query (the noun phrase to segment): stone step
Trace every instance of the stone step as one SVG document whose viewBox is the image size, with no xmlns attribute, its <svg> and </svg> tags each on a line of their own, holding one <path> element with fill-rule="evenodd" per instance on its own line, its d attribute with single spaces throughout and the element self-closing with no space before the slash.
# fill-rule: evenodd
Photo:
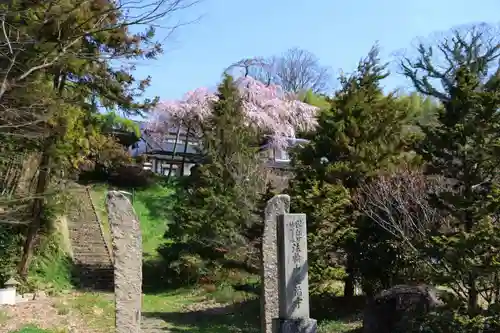
<svg viewBox="0 0 500 333">
<path fill-rule="evenodd" d="M 84 188 L 81 187 L 72 191 L 77 200 L 70 212 L 68 226 L 74 259 L 79 272 L 79 279 L 81 283 L 81 287 L 86 288 L 98 287 L 104 290 L 112 289 L 114 280 L 114 272 L 111 259 L 95 212 L 88 193 Z"/>
<path fill-rule="evenodd" d="M 94 241 L 89 240 L 88 242 L 85 242 L 85 240 L 80 240 L 76 242 L 72 242 L 73 248 L 75 250 L 84 252 L 86 251 L 90 251 L 95 252 L 103 249 L 104 253 L 107 253 L 107 247 L 102 243 L 104 242 L 100 242 L 93 240 Z"/>
<path fill-rule="evenodd" d="M 111 275 L 114 271 L 114 268 L 109 264 L 101 264 L 103 265 L 95 264 L 91 265 L 85 264 L 86 265 L 83 264 L 78 267 L 79 271 L 83 272 L 87 272 L 106 273 L 106 274 L 111 273 Z"/>
<path fill-rule="evenodd" d="M 78 255 L 74 255 L 75 260 L 83 264 L 93 265 L 97 262 L 103 262 L 108 264 L 110 263 L 109 258 L 105 256 L 86 255 L 76 254 Z"/>
<path fill-rule="evenodd" d="M 85 265 L 85 261 L 89 261 L 89 265 L 93 265 L 93 262 L 97 261 L 101 262 L 105 262 L 110 263 L 109 256 L 104 253 L 100 254 L 92 253 L 74 253 L 73 256 L 74 257 L 76 261 L 80 262 Z"/>
<path fill-rule="evenodd" d="M 73 252 L 73 256 L 90 257 L 109 257 L 108 253 L 107 253 L 106 249 L 99 249 L 94 251 L 90 250 L 76 250 L 76 252 L 74 248 Z"/>
<path fill-rule="evenodd" d="M 75 247 L 73 249 L 73 256 L 95 257 L 109 257 L 109 254 L 105 248 L 98 248 L 94 250 L 86 248 L 86 249 Z"/>
<path fill-rule="evenodd" d="M 80 226 L 76 225 L 74 226 L 68 226 L 68 230 L 71 231 L 75 232 L 79 234 L 97 234 L 101 235 L 101 232 L 99 226 L 91 227 L 90 227 L 87 225 L 82 225 Z M 96 222 L 90 222 L 93 223 L 98 223 Z"/>
<path fill-rule="evenodd" d="M 78 254 L 73 254 L 74 259 L 83 265 L 86 265 L 85 261 L 96 261 L 97 260 L 101 262 L 105 262 L 109 263 L 109 256 L 104 255 L 100 255 L 88 254 L 76 253 Z M 95 264 L 90 262 L 89 263 L 89 265 L 92 266 Z"/>
</svg>

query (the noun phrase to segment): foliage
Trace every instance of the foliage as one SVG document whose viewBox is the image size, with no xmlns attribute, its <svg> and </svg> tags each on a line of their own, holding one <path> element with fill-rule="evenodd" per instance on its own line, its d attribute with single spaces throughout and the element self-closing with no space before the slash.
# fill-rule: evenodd
<svg viewBox="0 0 500 333">
<path fill-rule="evenodd" d="M 500 328 L 500 319 L 497 312 L 491 311 L 487 311 L 483 314 L 471 317 L 455 309 L 450 308 L 446 308 L 439 311 L 432 312 L 424 317 L 412 319 L 413 329 L 408 332 L 413 333 L 456 333 L 490 333 L 497 332 Z M 405 333 L 409 331 L 406 329 Z"/>
<path fill-rule="evenodd" d="M 397 169 L 382 173 L 359 189 L 355 199 L 356 208 L 362 213 L 366 224 L 371 227 L 365 229 L 367 240 L 377 234 L 371 248 L 381 250 L 378 267 L 368 272 L 372 277 L 383 277 L 385 287 L 403 283 L 430 283 L 434 268 L 435 260 L 440 256 L 425 255 L 421 249 L 422 244 L 428 244 L 435 233 L 448 229 L 448 219 L 438 210 L 429 203 L 429 195 L 450 187 L 440 177 L 431 178 L 424 175 L 421 170 L 410 165 L 400 165 Z M 388 252 L 383 255 L 384 251 Z"/>
<path fill-rule="evenodd" d="M 453 288 L 468 306 L 470 313 L 477 314 L 479 306 L 479 294 L 489 304 L 496 301 L 499 291 L 497 272 L 500 252 L 498 233 L 498 200 L 500 153 L 499 147 L 500 143 L 500 84 L 497 59 L 500 55 L 498 44 L 491 44 L 484 31 L 472 30 L 465 35 L 455 31 L 453 38 L 439 43 L 439 49 L 448 62 L 442 72 L 431 59 L 432 51 L 421 46 L 419 57 L 414 61 L 407 60 L 404 69 L 420 91 L 440 100 L 443 107 L 438 110 L 435 126 L 421 126 L 426 138 L 416 146 L 416 150 L 424 159 L 427 173 L 441 175 L 452 185 L 453 190 L 443 189 L 435 194 L 430 204 L 452 217 L 452 229 L 435 234 L 425 250 L 430 255 L 440 258 L 438 262 L 440 270 L 435 278 L 437 282 Z M 442 89 L 431 84 L 429 77 L 438 77 L 443 81 Z"/>
<path fill-rule="evenodd" d="M 294 159 L 295 177 L 291 182 L 291 193 L 295 209 L 308 214 L 310 243 L 311 267 L 319 269 L 317 279 L 324 278 L 325 271 L 341 264 L 347 264 L 347 274 L 352 278 L 357 274 L 366 275 L 388 251 L 376 250 L 369 244 L 384 244 L 384 239 L 372 239 L 371 224 L 363 220 L 353 205 L 351 198 L 362 185 L 376 175 L 380 169 L 388 168 L 401 154 L 411 142 L 412 136 L 405 134 L 403 130 L 408 121 L 409 113 L 407 105 L 398 100 L 393 94 L 384 95 L 379 82 L 386 77 L 385 67 L 379 64 L 375 47 L 365 59 L 360 62 L 357 72 L 350 77 L 341 78 L 342 87 L 332 100 L 330 109 L 321 112 L 317 131 L 310 136 L 311 143 L 298 153 Z M 373 237 L 383 237 L 376 233 Z M 337 258 L 325 260 L 329 257 Z"/>
<path fill-rule="evenodd" d="M 109 132 L 113 130 L 117 130 L 128 131 L 132 132 L 138 137 L 140 137 L 140 130 L 138 126 L 134 121 L 120 116 L 115 112 L 111 111 L 103 114 L 99 114 L 95 115 L 97 122 L 101 124 L 101 132 Z"/>
<path fill-rule="evenodd" d="M 22 239 L 19 228 L 18 226 L 13 226 L 5 224 L 0 224 L 0 280 L 2 284 L 7 281 L 10 277 L 15 275 L 16 271 L 16 266 L 20 257 L 20 246 L 22 243 Z"/>
<path fill-rule="evenodd" d="M 40 153 L 39 173 L 33 182 L 34 198 L 30 200 L 31 223 L 27 231 L 19 272 L 26 277 L 30 259 L 40 227 L 49 185 L 55 178 L 73 178 L 83 169 L 101 168 L 108 173 L 118 166 L 129 163 L 129 158 L 123 148 L 109 132 L 113 130 L 130 130 L 138 135 L 138 130 L 131 121 L 118 116 L 117 111 L 129 116 L 146 113 L 157 101 L 142 97 L 150 82 L 149 78 L 141 80 L 132 75 L 134 68 L 128 61 L 140 59 L 154 59 L 161 51 L 161 45 L 155 41 L 155 30 L 151 26 L 142 32 L 132 32 L 131 26 L 151 25 L 154 20 L 164 17 L 188 4 L 188 1 L 175 1 L 161 0 L 139 5 L 132 1 L 91 1 L 57 0 L 48 2 L 16 0 L 2 6 L 4 14 L 1 18 L 0 49 L 0 106 L 4 111 L 0 120 L 2 141 L 2 158 L 8 166 L 15 152 Z M 111 111 L 104 115 L 99 112 L 103 109 Z M 8 167 L 3 172 L 10 172 Z"/>
<path fill-rule="evenodd" d="M 36 249 L 32 265 L 32 273 L 28 281 L 28 285 L 24 287 L 46 290 L 44 291 L 55 293 L 72 288 L 72 270 L 73 264 L 68 254 L 62 248 L 63 242 L 59 233 L 55 232 L 48 234 L 42 235 L 39 246 Z"/>
<path fill-rule="evenodd" d="M 306 103 L 317 107 L 321 110 L 329 109 L 330 108 L 330 104 L 329 99 L 326 95 L 322 95 L 313 93 L 312 90 L 307 90 L 299 95 L 299 99 Z"/>
<path fill-rule="evenodd" d="M 202 145 L 204 149 L 203 163 L 192 169 L 191 174 L 185 181 L 183 188 L 178 194 L 179 204 L 174 210 L 168 234 L 178 244 L 184 244 L 190 259 L 182 264 L 186 267 L 190 266 L 191 259 L 197 261 L 199 256 L 211 263 L 225 257 L 247 242 L 242 234 L 246 227 L 252 224 L 254 219 L 253 213 L 258 185 L 258 158 L 256 152 L 256 134 L 244 121 L 243 101 L 232 77 L 226 77 L 219 87 L 217 98 L 211 105 L 212 113 L 202 126 Z"/>
<path fill-rule="evenodd" d="M 268 86 L 250 77 L 241 77 L 234 81 L 234 85 L 238 88 L 243 114 L 242 121 L 258 130 L 261 135 L 269 135 L 278 146 L 286 144 L 285 137 L 295 137 L 296 132 L 312 130 L 316 122 L 315 116 L 317 108 L 297 100 L 282 90 L 281 86 L 273 85 Z M 164 135 L 176 127 L 186 127 L 200 135 L 204 134 L 203 128 L 204 124 L 212 115 L 212 105 L 220 97 L 205 88 L 199 88 L 186 94 L 182 100 L 161 102 L 156 109 L 153 120 L 150 125 L 150 129 L 158 135 Z"/>
</svg>

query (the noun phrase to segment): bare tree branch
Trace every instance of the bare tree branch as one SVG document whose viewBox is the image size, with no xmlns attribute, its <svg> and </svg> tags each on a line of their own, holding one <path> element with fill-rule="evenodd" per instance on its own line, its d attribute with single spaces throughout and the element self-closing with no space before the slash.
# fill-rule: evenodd
<svg viewBox="0 0 500 333">
<path fill-rule="evenodd" d="M 316 93 L 326 93 L 330 87 L 331 79 L 331 73 L 330 68 L 321 65 L 318 58 L 312 52 L 298 48 L 291 48 L 281 55 L 265 58 L 261 57 L 249 58 L 241 60 L 233 64 L 226 69 L 227 72 L 235 72 L 244 76 L 248 75 L 267 84 L 275 84 L 279 85 L 286 91 L 296 93 L 307 90 L 311 90 Z"/>
<path fill-rule="evenodd" d="M 442 178 L 429 179 L 422 172 L 403 167 L 394 174 L 382 174 L 372 182 L 362 187 L 355 198 L 355 203 L 362 213 L 401 242 L 406 249 L 415 256 L 427 267 L 434 271 L 444 270 L 451 274 L 453 270 L 445 261 L 434 262 L 436 258 L 423 258 L 418 245 L 423 243 L 428 244 L 434 232 L 439 231 L 449 232 L 453 231 L 450 219 L 429 203 L 429 195 L 449 188 Z M 467 289 L 461 280 L 451 281 L 450 286 L 456 294 L 466 300 Z"/>
<path fill-rule="evenodd" d="M 381 175 L 374 181 L 362 187 L 356 199 L 357 205 L 364 214 L 388 232 L 407 243 L 412 248 L 415 241 L 425 240 L 433 230 L 441 229 L 445 220 L 440 212 L 428 203 L 429 192 L 435 192 L 443 188 L 443 183 L 437 180 L 432 181 L 420 172 L 409 169 L 403 169 L 392 175 Z"/>
<path fill-rule="evenodd" d="M 448 101 L 449 91 L 454 85 L 455 70 L 464 66 L 468 67 L 472 72 L 477 73 L 484 83 L 491 78 L 500 76 L 500 26 L 483 24 L 469 25 L 457 27 L 446 33 L 440 33 L 429 41 L 419 41 L 416 48 L 417 54 L 413 56 L 403 56 L 400 65 L 403 74 L 411 81 L 418 92 L 437 98 L 442 101 Z M 492 72 L 497 74 L 492 76 Z"/>
<path fill-rule="evenodd" d="M 95 59 L 95 54 L 85 54 L 77 47 L 83 40 L 100 32 L 125 30 L 132 26 L 145 26 L 162 28 L 167 28 L 171 32 L 184 24 L 180 22 L 166 27 L 162 24 L 179 11 L 192 7 L 202 0 L 153 0 L 149 1 L 127 0 L 119 0 L 110 2 L 110 6 L 96 13 L 96 17 L 91 17 L 77 26 L 68 27 L 72 22 L 75 12 L 87 8 L 92 8 L 93 1 L 88 1 L 75 2 L 75 6 L 70 9 L 66 9 L 61 0 L 53 0 L 44 2 L 45 14 L 38 16 L 33 23 L 41 30 L 45 28 L 54 29 L 53 25 L 57 24 L 59 31 L 59 38 L 54 44 L 55 48 L 41 52 L 35 48 L 43 41 L 21 26 L 15 26 L 11 18 L 24 13 L 19 10 L 10 8 L 6 5 L 0 5 L 7 9 L 0 16 L 0 63 L 4 69 L 0 71 L 0 101 L 7 90 L 41 70 L 51 67 L 68 57 L 84 59 L 90 57 L 97 61 L 111 58 L 116 59 L 123 58 L 127 59 L 138 54 L 132 49 L 123 54 L 110 53 L 100 49 L 99 59 Z M 23 63 L 20 59 L 29 53 L 32 57 L 30 63 Z M 160 50 L 160 45 L 156 43 L 151 46 L 151 53 Z M 144 52 L 146 45 L 141 45 L 141 49 L 147 58 L 149 52 Z M 136 38 L 141 39 L 140 34 Z M 59 11 L 54 9 L 60 7 Z"/>
</svg>

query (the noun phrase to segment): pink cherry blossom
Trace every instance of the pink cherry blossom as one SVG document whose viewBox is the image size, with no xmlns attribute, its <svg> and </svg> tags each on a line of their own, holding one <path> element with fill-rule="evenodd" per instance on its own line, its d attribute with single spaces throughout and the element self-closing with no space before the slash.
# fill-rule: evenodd
<svg viewBox="0 0 500 333">
<path fill-rule="evenodd" d="M 284 92 L 280 86 L 266 84 L 247 76 L 238 78 L 234 83 L 240 92 L 244 111 L 249 125 L 254 126 L 269 136 L 275 146 L 286 146 L 287 142 L 286 138 L 295 138 L 297 132 L 313 130 L 316 125 L 316 113 L 318 108 L 297 100 L 295 96 Z M 216 94 L 205 88 L 199 88 L 185 94 L 182 100 L 160 102 L 153 114 L 148 127 L 150 131 L 161 135 L 180 127 L 185 128 L 189 127 L 191 131 L 198 132 L 203 121 L 211 114 L 211 104 L 217 100 Z"/>
</svg>

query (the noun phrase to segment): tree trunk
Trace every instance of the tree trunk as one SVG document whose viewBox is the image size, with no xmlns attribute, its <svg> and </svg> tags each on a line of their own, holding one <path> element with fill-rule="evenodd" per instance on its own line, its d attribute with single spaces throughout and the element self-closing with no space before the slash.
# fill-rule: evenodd
<svg viewBox="0 0 500 333">
<path fill-rule="evenodd" d="M 32 221 L 29 226 L 28 229 L 25 242 L 23 248 L 23 253 L 18 268 L 18 272 L 21 277 L 26 278 L 28 273 L 30 262 L 32 255 L 34 246 L 41 226 L 45 192 L 49 181 L 51 163 L 50 152 L 51 144 L 49 141 L 45 146 L 41 159 L 35 193 L 35 197 L 32 208 Z"/>
<path fill-rule="evenodd" d="M 355 282 L 353 268 L 353 261 L 352 256 L 351 254 L 347 254 L 346 271 L 347 275 L 344 280 L 344 298 L 348 299 L 352 299 L 354 297 L 355 291 Z"/>
<path fill-rule="evenodd" d="M 471 270 L 468 274 L 468 285 L 469 289 L 468 302 L 468 307 L 469 313 L 473 316 L 477 314 L 479 310 L 478 301 L 477 278 L 477 273 Z M 465 221 L 466 232 L 470 234 L 473 230 L 474 222 L 474 218 L 470 212 L 466 212 Z M 466 192 L 466 197 L 471 197 L 471 192 L 470 190 Z"/>
<path fill-rule="evenodd" d="M 167 182 L 171 181 L 170 180 L 171 174 L 173 168 L 173 164 L 175 157 L 178 143 L 180 135 L 181 127 L 180 123 L 179 125 L 176 134 L 176 138 L 174 144 L 172 155 L 172 161 L 171 161 L 167 177 Z"/>
<path fill-rule="evenodd" d="M 186 158 L 187 150 L 188 149 L 189 137 L 190 127 L 188 126 L 186 131 L 186 135 L 184 148 L 183 152 L 181 168 L 182 168 L 181 173 L 182 176 L 186 176 L 184 174 Z"/>
<path fill-rule="evenodd" d="M 355 287 L 354 284 L 354 279 L 352 275 L 353 274 L 348 274 L 346 278 L 344 280 L 344 298 L 349 299 L 353 298 L 354 296 Z"/>
</svg>

